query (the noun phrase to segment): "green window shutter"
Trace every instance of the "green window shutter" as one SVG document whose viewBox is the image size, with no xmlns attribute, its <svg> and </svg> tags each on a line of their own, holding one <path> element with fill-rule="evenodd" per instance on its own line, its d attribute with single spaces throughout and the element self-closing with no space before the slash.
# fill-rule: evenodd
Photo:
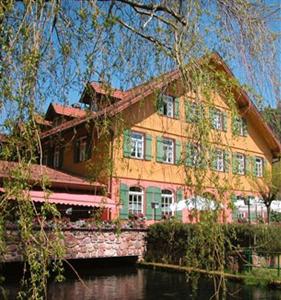
<svg viewBox="0 0 281 300">
<path fill-rule="evenodd" d="M 181 162 L 181 143 L 178 141 L 176 141 L 176 148 L 175 146 L 176 154 L 176 161 L 175 159 L 176 164 L 180 164 Z"/>
<path fill-rule="evenodd" d="M 191 105 L 190 101 L 186 100 L 185 103 L 185 116 L 186 122 L 191 123 L 193 122 L 193 118 L 192 114 Z"/>
<path fill-rule="evenodd" d="M 76 163 L 80 162 L 79 161 L 79 154 L 80 142 L 79 140 L 75 140 L 73 144 L 73 161 Z"/>
<path fill-rule="evenodd" d="M 239 134 L 239 124 L 236 116 L 233 116 L 232 119 L 232 134 L 238 136 Z"/>
<path fill-rule="evenodd" d="M 157 112 L 162 115 L 163 115 L 164 111 L 163 100 L 163 95 L 161 94 L 159 94 L 157 98 L 157 106 L 156 104 L 157 108 Z"/>
<path fill-rule="evenodd" d="M 232 156 L 232 170 L 233 174 L 237 174 L 238 172 L 238 163 L 236 153 L 233 153 Z"/>
<path fill-rule="evenodd" d="M 251 211 L 250 214 L 250 218 L 251 222 L 254 221 L 252 222 L 256 222 L 257 218 L 256 212 L 255 211 Z"/>
<path fill-rule="evenodd" d="M 256 178 L 257 174 L 256 162 L 256 158 L 254 155 L 252 158 L 252 172 L 253 176 L 255 176 Z"/>
<path fill-rule="evenodd" d="M 131 130 L 126 129 L 124 130 L 123 141 L 123 156 L 126 157 L 130 157 L 131 155 Z"/>
<path fill-rule="evenodd" d="M 246 155 L 245 157 L 246 173 L 247 176 L 250 176 L 251 174 L 252 158 L 250 156 Z"/>
<path fill-rule="evenodd" d="M 227 132 L 227 128 L 228 118 L 228 114 L 225 112 L 223 112 L 222 115 L 223 121 L 222 119 L 223 123 L 223 131 Z"/>
<path fill-rule="evenodd" d="M 161 201 L 161 189 L 157 187 L 154 187 L 154 202 L 158 203 L 158 208 L 155 209 L 155 219 L 157 220 L 161 220 L 162 218 Z"/>
<path fill-rule="evenodd" d="M 211 127 L 212 128 L 214 128 L 214 119 L 215 109 L 213 108 L 209 108 L 209 116 Z"/>
<path fill-rule="evenodd" d="M 248 129 L 247 120 L 243 118 L 242 120 L 243 132 L 243 136 L 248 136 Z"/>
<path fill-rule="evenodd" d="M 189 143 L 186 146 L 186 165 L 192 167 L 193 165 L 193 145 Z"/>
<path fill-rule="evenodd" d="M 182 200 L 183 200 L 183 192 L 181 188 L 179 188 L 176 193 L 177 203 Z M 176 211 L 175 214 L 176 218 L 181 221 L 182 221 L 182 211 Z"/>
<path fill-rule="evenodd" d="M 231 201 L 233 205 L 237 200 L 237 196 L 233 194 L 231 196 Z"/>
<path fill-rule="evenodd" d="M 263 163 L 262 170 L 262 177 L 266 176 L 264 175 L 268 173 L 268 167 L 269 169 L 268 163 L 263 157 L 262 159 Z"/>
<path fill-rule="evenodd" d="M 216 165 L 217 159 L 217 154 L 216 149 L 210 149 L 209 153 L 210 155 L 210 166 L 212 170 L 216 170 L 216 169 L 217 163 Z"/>
<path fill-rule="evenodd" d="M 146 219 L 148 220 L 152 220 L 153 218 L 153 214 L 152 203 L 153 199 L 154 189 L 153 187 L 148 187 L 146 190 Z"/>
<path fill-rule="evenodd" d="M 157 137 L 157 159 L 156 157 L 157 162 L 163 162 L 163 158 L 164 154 L 163 149 L 163 141 L 162 137 Z"/>
<path fill-rule="evenodd" d="M 238 211 L 234 204 L 235 204 L 235 203 L 237 200 L 237 196 L 232 194 L 231 196 L 232 210 L 232 218 L 234 221 L 238 221 Z"/>
<path fill-rule="evenodd" d="M 148 187 L 146 190 L 146 216 L 147 220 L 152 220 L 155 218 L 155 220 L 159 220 L 162 218 L 161 207 L 161 189 L 157 187 Z M 158 204 L 158 208 L 154 209 L 153 207 L 152 209 L 152 203 L 156 203 Z M 154 215 L 155 212 L 155 216 Z"/>
<path fill-rule="evenodd" d="M 224 159 L 224 172 L 228 173 L 229 171 L 230 162 L 229 153 L 228 151 L 224 151 L 223 153 Z"/>
<path fill-rule="evenodd" d="M 199 154 L 199 161 L 197 163 L 197 167 L 199 167 L 201 169 L 206 169 L 208 166 L 208 162 L 206 149 L 205 151 L 204 149 L 200 151 Z M 194 151 L 198 151 L 197 149 Z"/>
<path fill-rule="evenodd" d="M 179 119 L 179 98 L 175 98 L 174 100 L 174 104 L 175 118 L 178 119 Z"/>
<path fill-rule="evenodd" d="M 120 204 L 123 206 L 120 209 L 120 219 L 128 219 L 128 215 L 129 197 L 129 189 L 127 185 L 121 183 L 120 186 Z"/>
<path fill-rule="evenodd" d="M 145 137 L 145 159 L 147 160 L 151 160 L 152 158 L 152 136 L 148 134 L 146 134 Z"/>
</svg>

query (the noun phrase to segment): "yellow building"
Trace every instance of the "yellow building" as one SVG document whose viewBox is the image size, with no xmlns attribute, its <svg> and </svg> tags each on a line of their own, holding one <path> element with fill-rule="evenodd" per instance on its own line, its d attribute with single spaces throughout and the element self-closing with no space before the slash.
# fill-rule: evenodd
<svg viewBox="0 0 281 300">
<path fill-rule="evenodd" d="M 81 108 L 49 109 L 45 119 L 59 125 L 43 132 L 41 136 L 45 151 L 44 161 L 69 172 L 107 184 L 109 196 L 116 202 L 116 210 L 111 213 L 125 219 L 130 215 L 144 215 L 149 222 L 174 215 L 185 222 L 194 222 L 194 214 L 191 214 L 192 205 L 197 205 L 195 199 L 212 199 L 212 203 L 220 205 L 222 221 L 231 221 L 232 217 L 229 205 L 231 199 L 249 199 L 260 196 L 261 191 L 268 189 L 268 183 L 264 175 L 272 173 L 272 160 L 281 154 L 281 146 L 245 92 L 237 88 L 233 89 L 234 102 L 239 114 L 233 115 L 230 102 L 223 93 L 212 91 L 211 101 L 202 94 L 186 91 L 179 71 L 173 71 L 153 81 L 124 92 L 96 83 L 88 84 L 81 98 L 80 102 L 89 109 L 81 115 Z M 218 71 L 223 73 L 231 80 L 233 75 L 219 56 L 215 53 L 211 58 L 210 62 Z M 203 133 L 207 135 L 205 140 L 200 137 L 200 125 Z"/>
</svg>

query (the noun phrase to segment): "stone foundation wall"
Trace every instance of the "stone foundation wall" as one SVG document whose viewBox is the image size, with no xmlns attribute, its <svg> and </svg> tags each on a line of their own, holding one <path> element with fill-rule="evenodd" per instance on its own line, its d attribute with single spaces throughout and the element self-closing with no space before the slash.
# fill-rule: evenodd
<svg viewBox="0 0 281 300">
<path fill-rule="evenodd" d="M 146 230 L 142 229 L 133 229 L 123 230 L 118 234 L 112 230 L 74 229 L 64 230 L 64 241 L 66 248 L 66 259 L 73 259 L 101 258 L 112 257 L 137 256 L 139 260 L 142 260 L 146 249 L 146 244 L 145 240 L 146 236 Z M 11 262 L 21 261 L 22 259 L 18 234 L 17 230 L 11 230 L 7 232 L 6 252 L 4 256 L 4 261 Z"/>
</svg>

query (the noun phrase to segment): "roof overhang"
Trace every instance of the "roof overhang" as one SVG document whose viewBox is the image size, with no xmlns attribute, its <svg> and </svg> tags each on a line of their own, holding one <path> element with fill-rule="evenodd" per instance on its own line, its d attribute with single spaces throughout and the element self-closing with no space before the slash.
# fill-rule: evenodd
<svg viewBox="0 0 281 300">
<path fill-rule="evenodd" d="M 100 117 L 110 117 L 121 112 L 139 101 L 152 94 L 157 90 L 162 88 L 176 80 L 181 79 L 181 74 L 179 70 L 174 70 L 163 75 L 158 78 L 131 90 L 123 99 L 115 103 L 92 115 L 82 118 L 66 122 L 57 127 L 45 132 L 41 134 L 41 138 L 43 139 L 49 136 L 79 125 L 85 122 L 93 120 Z M 281 144 L 271 129 L 267 124 L 245 91 L 238 85 L 233 89 L 237 100 L 238 107 L 243 115 L 247 115 L 255 121 L 256 126 L 259 126 L 260 130 L 274 157 L 281 155 Z M 225 72 L 230 79 L 236 79 L 232 72 L 217 52 L 211 54 L 209 61 L 217 68 Z"/>
</svg>

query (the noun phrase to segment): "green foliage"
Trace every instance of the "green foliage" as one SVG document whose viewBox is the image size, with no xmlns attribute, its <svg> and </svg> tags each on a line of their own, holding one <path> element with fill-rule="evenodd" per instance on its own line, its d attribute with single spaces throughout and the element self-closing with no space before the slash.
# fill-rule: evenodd
<svg viewBox="0 0 281 300">
<path fill-rule="evenodd" d="M 275 280 L 280 280 L 280 278 L 278 275 L 276 270 L 261 268 L 256 268 L 249 272 L 247 272 L 245 273 L 246 277 L 245 277 L 244 281 L 246 285 L 253 285 L 258 286 L 265 287 L 269 285 Z"/>
<path fill-rule="evenodd" d="M 226 224 L 228 225 L 217 224 L 214 226 L 210 226 L 199 224 L 185 224 L 174 221 L 166 221 L 149 226 L 147 241 L 147 247 L 146 260 L 151 261 L 177 264 L 180 262 L 184 264 L 190 264 L 191 253 L 194 253 L 197 260 L 194 264 L 198 267 L 204 265 L 204 259 L 211 254 L 212 242 L 221 250 L 225 252 L 242 249 L 248 247 L 255 247 L 257 252 L 281 252 L 281 231 L 279 226 L 239 224 Z M 225 254 L 221 252 L 222 257 Z M 224 241 L 222 244 L 222 237 Z"/>
<path fill-rule="evenodd" d="M 39 132 L 34 120 L 35 113 L 51 99 L 65 100 L 72 89 L 92 78 L 106 82 L 119 82 L 120 86 L 129 86 L 147 80 L 176 66 L 181 72 L 184 86 L 198 97 L 203 95 L 209 107 L 213 106 L 213 92 L 223 95 L 233 114 L 237 114 L 233 93 L 239 84 L 209 66 L 209 60 L 198 62 L 198 56 L 207 55 L 212 48 L 224 54 L 225 59 L 242 58 L 241 73 L 245 70 L 247 75 L 256 82 L 275 82 L 274 76 L 276 69 L 274 47 L 276 36 L 267 30 L 265 16 L 273 16 L 278 12 L 273 5 L 267 5 L 262 2 L 254 3 L 250 1 L 214 1 L 210 11 L 202 1 L 161 1 L 157 4 L 146 5 L 136 1 L 59 1 L 55 0 L 43 1 L 24 0 L 26 1 L 0 1 L 0 108 L 4 108 L 4 130 L 11 134 L 4 149 L 4 158 L 20 162 L 19 168 L 13 175 L 15 180 L 5 183 L 6 195 L 1 200 L 0 233 L 0 253 L 4 252 L 4 244 L 5 221 L 11 216 L 6 204 L 11 198 L 19 200 L 15 215 L 18 222 L 24 253 L 24 257 L 32 276 L 24 278 L 21 298 L 40 299 L 46 291 L 46 282 L 49 275 L 50 259 L 56 257 L 54 269 L 61 273 L 61 259 L 63 255 L 59 226 L 54 227 L 55 238 L 49 239 L 43 227 L 47 217 L 59 217 L 54 207 L 46 205 L 42 212 L 37 212 L 27 194 L 34 187 L 30 183 L 29 165 L 43 159 Z M 168 237 L 168 242 L 162 237 L 161 242 L 167 253 L 165 259 L 178 261 L 187 254 L 185 246 L 188 237 L 191 251 L 187 255 L 196 265 L 200 263 L 194 254 L 201 255 L 199 260 L 212 257 L 223 249 L 224 232 L 221 227 L 214 222 L 213 216 L 208 214 L 202 224 L 188 227 L 176 222 L 169 224 L 170 228 L 164 230 Z M 199 195 L 204 189 L 204 185 L 213 185 L 222 196 L 227 186 L 218 185 L 217 175 L 206 178 L 206 168 L 186 168 L 185 183 Z M 220 133 L 211 133 L 211 125 L 206 115 L 202 113 L 193 132 L 186 132 L 188 136 L 198 144 L 205 151 L 211 138 L 219 143 L 221 139 Z M 91 180 L 98 179 L 101 173 L 113 175 L 113 162 L 110 158 L 105 164 L 89 164 L 87 173 L 91 173 Z M 98 127 L 101 136 L 110 129 L 106 117 Z M 35 231 L 31 224 L 34 217 L 38 217 L 39 213 L 43 217 L 40 221 L 40 230 Z M 38 178 L 38 184 L 45 192 L 46 188 L 45 178 Z M 257 76 L 262 76 L 261 80 L 255 80 Z M 116 132 L 120 131 L 120 126 L 116 126 Z M 197 241 L 193 238 L 197 234 Z"/>
<path fill-rule="evenodd" d="M 270 221 L 273 222 L 277 223 L 281 223 L 281 214 L 280 212 L 272 211 L 271 212 L 270 217 Z"/>
</svg>

